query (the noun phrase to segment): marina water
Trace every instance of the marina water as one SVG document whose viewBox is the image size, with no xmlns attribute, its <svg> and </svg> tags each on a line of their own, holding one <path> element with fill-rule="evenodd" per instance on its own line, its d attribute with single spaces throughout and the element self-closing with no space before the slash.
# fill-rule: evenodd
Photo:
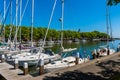
<svg viewBox="0 0 120 80">
<path fill-rule="evenodd" d="M 103 46 L 107 44 L 107 42 L 105 41 L 81 41 L 77 42 L 73 42 L 69 43 L 70 42 L 64 42 L 63 46 L 65 47 L 63 48 L 76 48 L 78 49 L 72 52 L 64 53 L 63 52 L 62 57 L 66 57 L 72 55 L 70 54 L 74 55 L 78 52 L 79 52 L 81 57 L 88 57 L 89 56 L 91 60 L 92 58 L 92 52 L 94 49 L 98 49 L 100 47 L 98 46 Z M 109 44 L 110 48 L 115 48 L 113 49 L 117 50 L 117 47 L 120 42 L 120 40 L 116 40 L 112 41 L 109 41 Z M 60 44 L 52 44 L 50 45 L 54 47 L 51 47 L 51 50 L 55 52 L 53 53 L 58 53 L 60 48 Z M 29 70 L 30 74 L 34 74 L 35 68 L 36 67 L 30 67 Z"/>
<path fill-rule="evenodd" d="M 94 49 L 98 49 L 100 46 L 104 46 L 108 43 L 105 41 L 80 41 L 78 42 L 74 42 L 68 43 L 70 42 L 64 42 L 63 46 L 65 47 L 63 48 L 77 48 L 77 50 L 72 52 L 67 53 L 63 53 L 63 55 L 61 56 L 65 57 L 71 55 L 69 54 L 73 54 L 73 55 L 77 52 L 79 52 L 81 57 L 85 57 L 89 56 L 91 60 L 92 58 L 92 52 Z M 113 49 L 117 50 L 117 47 L 120 42 L 120 40 L 115 40 L 113 41 L 109 41 L 109 44 L 110 48 L 115 48 Z M 58 51 L 60 47 L 60 44 L 53 44 L 52 46 L 54 47 L 50 48 L 56 53 L 60 52 Z"/>
</svg>

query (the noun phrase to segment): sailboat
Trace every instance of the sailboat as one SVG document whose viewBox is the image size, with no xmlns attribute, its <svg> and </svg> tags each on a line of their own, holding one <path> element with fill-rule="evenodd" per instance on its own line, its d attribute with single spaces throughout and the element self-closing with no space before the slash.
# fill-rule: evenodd
<svg viewBox="0 0 120 80">
<path fill-rule="evenodd" d="M 3 44 L 5 44 L 5 25 L 6 17 L 6 13 L 8 10 L 9 5 L 10 7 L 10 2 L 7 8 L 6 10 L 6 0 L 4 0 L 4 12 L 3 19 L 0 21 L 3 22 L 3 25 L 1 26 L 0 35 L 2 34 L 2 31 L 4 31 L 3 37 L 4 35 L 3 39 L 4 37 Z M 3 51 L 8 49 L 10 47 L 5 46 L 8 44 L 0 46 L 0 51 Z"/>
<path fill-rule="evenodd" d="M 7 61 L 11 62 L 12 61 L 13 62 L 16 58 L 19 62 L 19 66 L 23 66 L 24 62 L 27 62 L 29 66 L 32 66 L 37 64 L 39 60 L 39 59 L 44 58 L 44 62 L 47 63 L 51 60 L 55 60 L 60 58 L 61 57 L 57 54 L 53 54 L 55 53 L 50 50 L 45 50 L 43 49 L 44 47 L 33 48 L 33 44 L 30 45 L 32 45 L 32 47 L 29 52 L 21 52 L 21 54 L 13 54 L 7 58 Z M 33 28 L 33 24 L 34 12 L 34 0 L 32 0 L 32 26 Z M 32 41 L 32 40 L 31 38 L 31 43 L 34 43 Z M 32 38 L 32 33 L 31 36 Z M 45 41 L 44 39 L 44 41 L 43 44 Z"/>
<path fill-rule="evenodd" d="M 8 43 L 7 48 L 8 49 L 2 50 L 6 55 L 8 57 L 12 54 L 18 52 L 19 54 L 20 51 L 17 45 L 20 43 L 16 43 L 18 42 L 14 40 L 16 40 L 16 36 L 18 35 L 16 35 L 18 31 L 20 25 L 21 25 L 22 18 L 21 17 L 22 16 L 23 18 L 23 14 L 21 16 L 21 8 L 23 6 L 20 5 L 20 21 L 19 25 L 17 25 L 17 21 L 18 23 L 17 19 L 18 11 L 18 7 L 17 3 L 18 5 L 18 0 L 16 0 L 16 25 L 16 26 L 19 26 L 15 28 L 17 29 L 16 30 L 15 36 L 13 42 L 12 42 L 11 38 L 12 26 L 13 28 L 12 23 L 13 25 L 12 20 L 12 1 L 10 1 L 10 10 L 11 8 L 10 13 L 11 23 L 10 30 L 10 34 L 8 39 Z M 23 51 L 27 51 L 30 49 L 25 49 L 27 50 L 20 50 Z M 27 2 L 26 5 L 27 7 Z M 26 10 L 25 8 L 24 11 Z M 15 43 L 14 44 L 14 42 L 15 42 Z"/>
<path fill-rule="evenodd" d="M 100 56 L 105 56 L 110 55 L 116 52 L 115 51 L 115 50 L 111 48 L 110 49 L 109 42 L 109 37 L 107 35 L 107 45 L 105 46 L 100 46 Z M 109 24 L 110 22 L 110 26 L 111 28 L 111 23 L 109 17 L 110 19 L 110 14 L 108 10 L 109 8 L 107 4 L 108 2 L 108 0 L 106 0 L 106 22 L 107 34 L 109 34 Z M 111 36 L 112 36 L 112 35 L 111 34 Z"/>
<path fill-rule="evenodd" d="M 64 20 L 63 22 L 64 18 L 63 20 L 64 16 L 64 0 L 62 0 L 62 18 L 59 19 L 59 20 L 61 23 L 61 46 L 62 52 L 70 52 L 78 49 L 76 48 L 71 48 L 65 49 L 63 46 L 63 27 L 64 23 L 63 25 Z"/>
<path fill-rule="evenodd" d="M 50 71 L 54 69 L 58 69 L 68 67 L 76 65 L 75 64 L 76 57 L 74 56 L 68 56 L 64 58 L 61 58 L 61 60 L 51 61 L 52 62 L 45 65 L 45 69 L 46 69 Z M 71 49 L 73 48 L 65 49 L 64 50 L 63 43 L 63 33 L 61 33 L 61 47 L 62 53 L 65 52 L 70 52 L 76 50 L 76 48 L 75 48 Z M 61 0 L 62 4 L 62 18 L 60 19 L 62 26 L 61 24 L 62 31 L 63 29 L 63 21 L 64 7 L 64 0 Z M 78 62 L 80 64 L 85 62 L 88 61 L 88 58 L 79 58 Z M 79 57 L 79 53 L 77 53 L 78 57 Z"/>
</svg>

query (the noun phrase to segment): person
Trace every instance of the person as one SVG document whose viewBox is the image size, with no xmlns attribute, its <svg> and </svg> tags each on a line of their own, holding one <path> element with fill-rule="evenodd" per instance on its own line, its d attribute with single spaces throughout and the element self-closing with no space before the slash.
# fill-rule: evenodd
<svg viewBox="0 0 120 80">
<path fill-rule="evenodd" d="M 98 48 L 96 57 L 99 58 L 100 54 L 100 48 L 99 50 Z"/>
<path fill-rule="evenodd" d="M 94 51 L 92 51 L 92 55 L 94 60 L 96 57 L 96 53 L 95 55 Z"/>
<path fill-rule="evenodd" d="M 99 54 L 100 55 L 98 51 L 96 57 L 97 58 L 99 58 Z"/>
<path fill-rule="evenodd" d="M 110 53 L 110 51 L 108 47 L 107 54 L 108 56 Z"/>
</svg>

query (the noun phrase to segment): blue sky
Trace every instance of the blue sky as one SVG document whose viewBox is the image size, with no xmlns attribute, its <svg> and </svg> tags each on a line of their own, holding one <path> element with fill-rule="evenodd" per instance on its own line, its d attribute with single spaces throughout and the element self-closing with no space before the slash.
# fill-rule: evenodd
<svg viewBox="0 0 120 80">
<path fill-rule="evenodd" d="M 76 32 L 79 28 L 81 31 L 82 32 L 86 32 L 96 30 L 103 32 L 106 32 L 106 0 L 65 0 L 64 20 L 64 30 L 76 30 Z M 54 2 L 54 0 L 35 0 L 35 9 L 34 22 L 34 26 L 38 27 L 39 26 L 47 27 L 49 20 L 52 9 Z M 110 7 L 111 19 L 113 31 L 113 36 L 116 37 L 120 37 L 120 4 L 119 5 Z M 61 0 L 57 0 L 57 2 L 55 10 L 53 17 L 53 19 L 50 28 L 60 30 L 60 23 L 58 19 L 61 17 Z M 31 25 L 31 4 L 32 0 L 29 0 L 29 4 L 25 13 L 22 21 L 22 25 L 29 26 Z M 15 17 L 15 0 L 13 0 L 13 14 L 14 16 L 12 17 Z M 0 12 L 1 10 L 3 11 L 3 0 L 0 0 Z M 27 0 L 23 0 L 23 7 L 24 9 Z M 9 18 L 10 20 L 9 15 L 6 22 L 6 24 L 8 24 L 10 23 Z M 6 0 L 8 6 L 8 4 L 10 0 Z M 3 12 L 2 13 L 3 16 Z"/>
</svg>

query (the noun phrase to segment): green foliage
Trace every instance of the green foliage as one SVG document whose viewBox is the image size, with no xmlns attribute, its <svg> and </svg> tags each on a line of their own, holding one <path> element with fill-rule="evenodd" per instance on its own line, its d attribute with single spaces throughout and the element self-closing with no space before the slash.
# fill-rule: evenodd
<svg viewBox="0 0 120 80">
<path fill-rule="evenodd" d="M 85 38 L 86 39 L 93 40 L 91 39 L 102 38 L 106 38 L 108 35 L 106 33 L 102 33 L 97 31 L 89 32 L 82 32 L 82 33 L 75 31 L 68 30 L 64 30 L 63 33 L 63 38 L 64 40 L 69 39 L 70 40 L 71 38 L 71 40 L 76 38 L 79 39 Z M 47 28 L 39 27 L 34 27 L 33 30 L 33 41 L 39 41 L 40 39 L 44 39 L 46 32 Z M 22 27 L 20 27 L 21 29 L 21 35 L 22 41 L 30 41 L 31 39 L 31 27 L 20 26 Z M 48 32 L 48 34 L 46 38 L 48 40 L 57 40 L 61 38 L 61 31 L 58 31 L 54 29 L 50 29 Z M 8 39 L 10 32 L 10 25 L 7 25 L 6 28 L 5 34 L 7 39 L 6 40 Z M 14 38 L 16 27 L 13 26 L 12 33 L 12 40 Z M 19 41 L 19 39 L 20 34 L 18 30 L 18 35 L 17 36 L 19 37 L 17 37 Z"/>
<path fill-rule="evenodd" d="M 30 35 L 30 31 L 28 27 L 22 26 L 21 29 L 21 36 L 22 40 L 26 41 L 30 40 L 30 36 L 28 35 Z"/>
<path fill-rule="evenodd" d="M 111 6 L 114 5 L 118 5 L 116 4 L 120 3 L 120 0 L 108 0 L 108 3 L 107 4 Z"/>
<path fill-rule="evenodd" d="M 91 39 L 100 38 L 107 38 L 105 37 L 110 36 L 105 33 L 103 33 L 96 31 L 92 31 L 94 32 L 82 32 L 81 35 L 82 38 L 90 39 L 91 41 Z"/>
</svg>

